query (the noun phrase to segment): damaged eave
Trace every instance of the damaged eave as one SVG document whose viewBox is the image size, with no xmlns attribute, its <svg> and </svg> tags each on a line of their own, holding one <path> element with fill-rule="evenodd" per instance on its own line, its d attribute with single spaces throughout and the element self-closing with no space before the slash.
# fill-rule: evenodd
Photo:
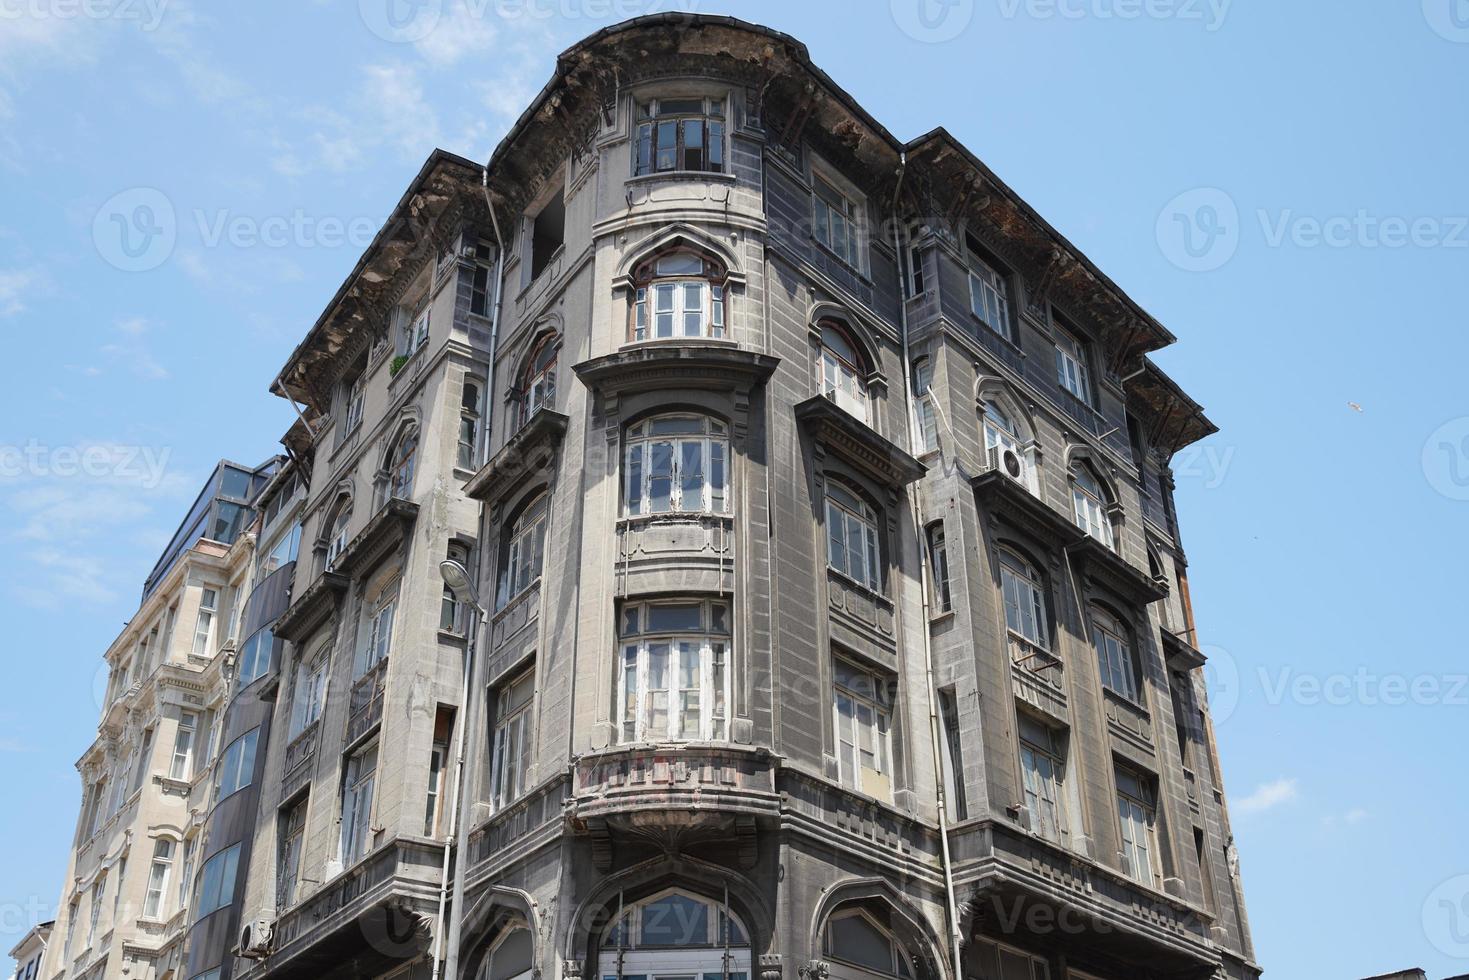
<svg viewBox="0 0 1469 980">
<path fill-rule="evenodd" d="M 1064 309 L 1084 315 L 1102 327 L 1111 365 L 1118 370 L 1147 353 L 1172 344 L 1176 338 L 1127 294 L 969 150 L 942 127 L 907 143 L 910 168 L 920 169 L 934 197 L 964 198 L 963 213 L 952 216 L 956 219 L 975 218 L 996 228 L 1011 246 L 1024 250 L 1030 267 L 1026 279 L 1029 286 L 1049 273 L 1046 290 Z M 1052 267 L 1056 254 L 1066 257 L 1058 266 Z"/>
<path fill-rule="evenodd" d="M 1149 426 L 1149 443 L 1170 458 L 1180 450 L 1219 431 L 1217 426 L 1205 415 L 1203 408 L 1149 358 L 1143 357 L 1140 371 L 1126 383 L 1129 408 Z"/>
<path fill-rule="evenodd" d="M 457 207 L 470 209 L 475 216 L 484 209 L 479 189 L 482 168 L 477 163 L 437 148 L 429 157 L 302 342 L 293 350 L 270 392 L 292 400 L 319 414 L 327 411 L 327 386 L 322 384 L 321 369 L 330 364 L 359 329 L 378 327 L 385 311 L 380 308 L 402 276 L 417 269 L 417 260 L 431 243 L 443 217 Z"/>
</svg>

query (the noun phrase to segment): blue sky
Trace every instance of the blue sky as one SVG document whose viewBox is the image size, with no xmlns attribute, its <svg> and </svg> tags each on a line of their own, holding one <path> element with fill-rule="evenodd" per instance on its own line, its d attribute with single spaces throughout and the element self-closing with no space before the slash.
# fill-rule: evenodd
<svg viewBox="0 0 1469 980">
<path fill-rule="evenodd" d="M 1202 641 L 1210 655 L 1217 728 L 1259 959 L 1275 978 L 1354 978 L 1417 964 L 1436 977 L 1469 972 L 1468 691 L 1462 621 L 1469 459 L 1464 287 L 1468 270 L 1469 1 L 897 0 L 705 3 L 696 8 L 766 23 L 804 39 L 816 61 L 901 138 L 944 124 L 1181 339 L 1157 359 L 1206 406 L 1223 431 L 1177 461 L 1179 502 Z M 0 452 L 0 615 L 8 648 L 0 658 L 0 770 L 12 801 L 0 814 L 0 949 L 55 905 L 79 800 L 75 763 L 96 724 L 99 657 L 135 607 L 141 582 L 214 460 L 266 458 L 292 418 L 265 389 L 434 145 L 481 160 L 552 71 L 555 52 L 608 23 L 661 7 L 618 0 L 427 0 L 396 35 L 379 0 L 198 5 L 178 0 L 0 0 L 0 329 L 12 344 Z M 113 215 L 135 222 L 123 240 Z"/>
</svg>

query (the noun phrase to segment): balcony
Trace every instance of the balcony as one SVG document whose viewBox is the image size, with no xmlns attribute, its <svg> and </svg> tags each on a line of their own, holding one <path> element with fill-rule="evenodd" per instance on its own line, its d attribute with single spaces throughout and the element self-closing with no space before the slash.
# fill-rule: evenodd
<svg viewBox="0 0 1469 980">
<path fill-rule="evenodd" d="M 1008 636 L 1012 679 L 1017 697 L 1060 722 L 1069 723 L 1063 661 L 1055 655 L 1012 631 Z"/>
<path fill-rule="evenodd" d="M 734 519 L 731 515 L 695 513 L 665 513 L 625 517 L 617 523 L 617 593 L 628 596 L 668 591 L 673 584 L 680 590 L 711 592 L 732 590 L 735 565 Z"/>
<path fill-rule="evenodd" d="M 378 726 L 382 719 L 384 695 L 389 661 L 384 658 L 353 684 L 350 694 L 346 741 L 347 745 L 353 745 Z"/>
<path fill-rule="evenodd" d="M 612 846 L 619 835 L 684 843 L 699 839 L 732 839 L 739 844 L 741 859 L 753 864 L 756 821 L 778 821 L 781 801 L 773 783 L 777 759 L 765 749 L 707 743 L 692 743 L 684 745 L 620 747 L 582 757 L 576 762 L 567 813 L 572 825 L 593 838 L 593 852 L 600 868 L 610 867 Z"/>
<path fill-rule="evenodd" d="M 544 408 L 533 415 L 475 475 L 465 486 L 466 495 L 478 500 L 493 502 L 512 489 L 524 485 L 537 473 L 550 468 L 569 424 L 568 416 Z"/>
</svg>

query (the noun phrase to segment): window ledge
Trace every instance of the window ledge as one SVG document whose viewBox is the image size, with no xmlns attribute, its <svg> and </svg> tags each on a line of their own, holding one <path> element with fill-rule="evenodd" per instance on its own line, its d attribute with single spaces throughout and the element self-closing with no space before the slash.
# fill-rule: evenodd
<svg viewBox="0 0 1469 980">
<path fill-rule="evenodd" d="M 859 581 L 828 564 L 827 571 L 829 576 L 838 580 L 843 584 L 857 591 L 890 609 L 894 607 L 894 601 L 883 592 L 875 590 L 869 585 Z M 945 615 L 952 615 L 951 612 Z"/>
<path fill-rule="evenodd" d="M 628 177 L 625 183 L 629 185 L 647 184 L 667 180 L 707 180 L 721 183 L 736 184 L 738 179 L 735 174 L 725 171 L 673 170 L 671 171 L 658 171 L 642 174 L 635 174 Z"/>
</svg>

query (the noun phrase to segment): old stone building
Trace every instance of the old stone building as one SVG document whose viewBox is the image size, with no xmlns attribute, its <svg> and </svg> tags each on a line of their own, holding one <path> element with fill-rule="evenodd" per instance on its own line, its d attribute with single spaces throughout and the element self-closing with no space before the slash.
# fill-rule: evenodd
<svg viewBox="0 0 1469 980">
<path fill-rule="evenodd" d="M 300 552 L 289 591 L 247 618 L 275 638 L 231 737 L 260 731 L 248 805 L 211 821 L 206 863 L 233 852 L 238 881 L 228 919 L 190 933 L 186 977 L 526 977 L 625 980 L 870 980 L 1257 977 L 1204 691 L 1168 464 L 1174 452 L 1214 430 L 1198 406 L 1147 357 L 1175 339 L 944 130 L 901 142 L 815 66 L 798 40 L 723 17 L 653 16 L 602 30 L 561 55 L 555 74 L 485 166 L 436 151 L 271 387 L 299 409 Z M 478 603 L 444 586 L 446 558 L 472 570 Z M 97 853 L 74 876 L 80 897 L 97 875 Z"/>
<path fill-rule="evenodd" d="M 128 976 L 140 980 L 184 976 L 183 949 L 191 912 L 200 903 L 193 887 L 211 811 L 239 787 L 239 767 L 227 774 L 220 758 L 220 733 L 237 657 L 244 656 L 239 629 L 256 558 L 251 502 L 278 463 L 275 459 L 257 467 L 219 463 L 145 583 L 141 606 L 105 654 L 105 686 L 99 682 L 100 721 L 95 741 L 77 763 L 82 777 L 81 811 L 55 922 L 39 977 L 96 979 Z"/>
</svg>

